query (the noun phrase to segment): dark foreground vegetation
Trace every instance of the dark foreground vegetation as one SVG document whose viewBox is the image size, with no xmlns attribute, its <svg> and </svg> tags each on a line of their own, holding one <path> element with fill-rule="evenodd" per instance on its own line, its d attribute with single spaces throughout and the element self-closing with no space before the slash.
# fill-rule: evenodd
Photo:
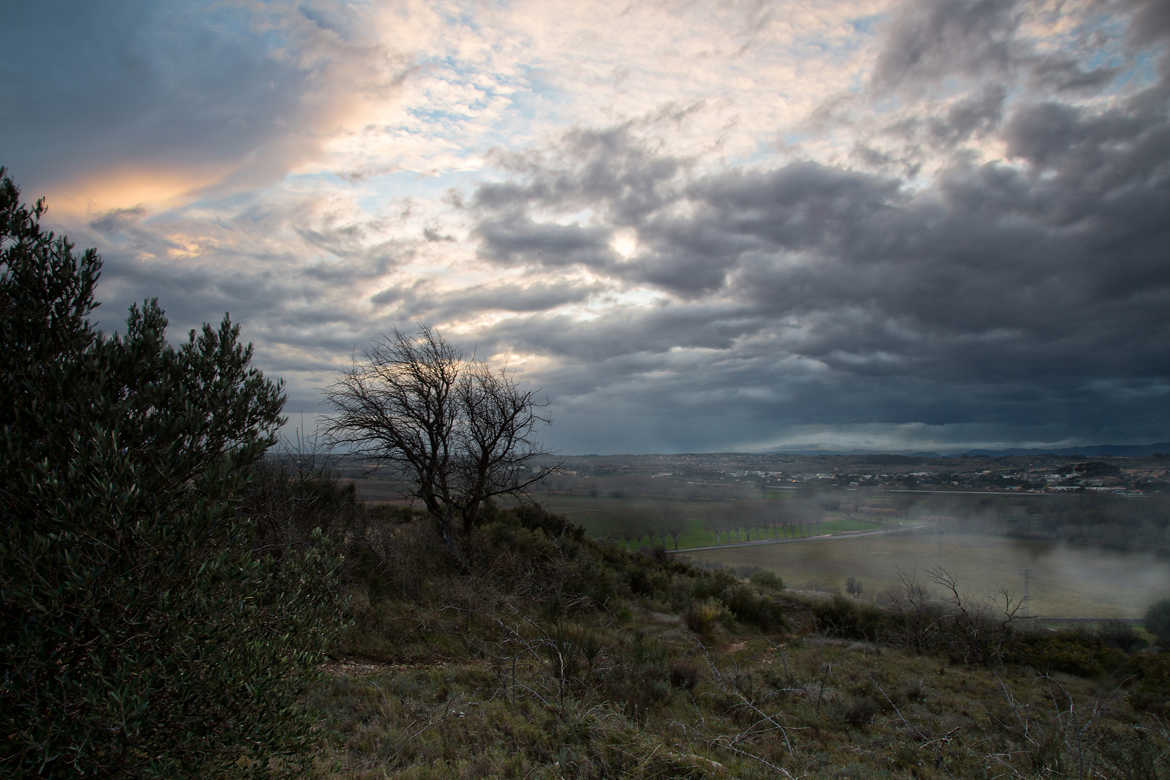
<svg viewBox="0 0 1170 780">
<path fill-rule="evenodd" d="M 111 336 L 96 331 L 91 320 L 102 262 L 93 249 L 77 256 L 69 242 L 40 228 L 43 205 L 22 206 L 15 186 L 0 172 L 0 466 L 0 774 L 7 776 L 171 776 L 212 772 L 243 752 L 262 756 L 301 751 L 308 730 L 300 697 L 344 623 L 337 542 L 311 524 L 297 526 L 311 481 L 264 469 L 261 460 L 282 422 L 282 388 L 250 367 L 251 349 L 238 342 L 238 328 L 225 317 L 219 328 L 206 325 L 177 349 L 166 342 L 166 318 L 155 300 L 132 309 L 122 334 Z"/>
<path fill-rule="evenodd" d="M 1156 777 L 1169 775 L 1170 606 L 1157 604 L 1146 623 L 1163 645 L 1119 623 L 1083 632 L 1030 632 L 1018 626 L 1010 597 L 998 610 L 975 606 L 944 570 L 881 610 L 844 597 L 817 599 L 789 594 L 769 571 L 701 571 L 658 551 L 631 553 L 531 504 L 502 511 L 480 493 L 472 522 L 451 523 L 452 504 L 425 504 L 426 512 L 360 505 L 353 490 L 305 460 L 264 458 L 281 422 L 282 389 L 250 367 L 250 355 L 230 321 L 192 333 L 179 349 L 166 343 L 163 311 L 152 301 L 132 310 L 123 335 L 97 333 L 90 324 L 100 260 L 39 229 L 40 208 L 26 209 L 7 180 L 0 189 L 0 358 L 9 391 L 0 402 L 0 620 L 0 774 L 7 776 L 627 777 L 966 776 Z"/>
<path fill-rule="evenodd" d="M 467 571 L 450 562 L 426 524 L 407 510 L 368 509 L 360 577 L 351 582 L 355 619 L 325 677 L 307 699 L 318 715 L 320 748 L 309 769 L 314 776 L 477 777 L 1067 776 L 1074 777 L 1153 777 L 1170 775 L 1169 656 L 1147 645 L 1150 637 L 1126 624 L 1105 624 L 1078 631 L 1034 631 L 1021 627 L 1010 614 L 971 605 L 943 579 L 907 592 L 903 601 L 880 610 L 845 597 L 815 599 L 788 593 L 770 572 L 701 571 L 657 553 L 630 553 L 586 537 L 579 529 L 535 507 L 495 514 L 472 533 Z"/>
</svg>

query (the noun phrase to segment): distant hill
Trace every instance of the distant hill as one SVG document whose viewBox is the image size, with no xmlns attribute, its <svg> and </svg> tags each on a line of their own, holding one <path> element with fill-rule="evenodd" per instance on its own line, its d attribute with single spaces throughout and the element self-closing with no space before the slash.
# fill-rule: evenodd
<svg viewBox="0 0 1170 780">
<path fill-rule="evenodd" d="M 1162 453 L 1170 453 L 1170 442 L 1157 442 L 1159 443 L 1118 445 L 1114 444 L 1103 444 L 1049 449 L 1031 448 L 1033 449 L 1020 448 L 997 450 L 970 450 L 962 454 L 976 456 L 1033 455 L 1082 456 L 1089 457 L 1146 457 Z"/>
<path fill-rule="evenodd" d="M 956 449 L 932 451 L 909 450 L 903 451 L 853 449 L 826 449 L 805 447 L 772 449 L 766 454 L 785 455 L 805 455 L 873 456 L 887 458 L 900 458 L 913 459 L 962 456 L 980 457 L 1029 456 L 1049 455 L 1073 457 L 1077 456 L 1092 457 L 1146 457 L 1163 453 L 1170 454 L 1170 441 L 1144 444 L 1100 444 L 1072 447 L 1050 448 Z"/>
</svg>

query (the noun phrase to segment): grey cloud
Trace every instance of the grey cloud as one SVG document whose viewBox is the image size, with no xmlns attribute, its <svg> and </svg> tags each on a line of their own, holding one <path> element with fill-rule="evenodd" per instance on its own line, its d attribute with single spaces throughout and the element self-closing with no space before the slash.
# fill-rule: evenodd
<svg viewBox="0 0 1170 780">
<path fill-rule="evenodd" d="M 480 285 L 451 292 L 440 293 L 433 284 L 420 281 L 409 284 L 389 287 L 371 297 L 371 302 L 379 306 L 391 306 L 393 318 L 403 321 L 439 323 L 480 313 L 496 311 L 521 313 L 550 311 L 564 305 L 585 302 L 591 297 L 602 293 L 605 288 L 601 285 L 568 281 L 541 281 L 524 284 L 515 282 Z"/>
<path fill-rule="evenodd" d="M 308 243 L 337 257 L 346 258 L 355 256 L 363 251 L 366 231 L 360 224 L 349 224 L 340 226 L 331 225 L 314 228 L 303 226 L 295 226 L 294 231 Z"/>
<path fill-rule="evenodd" d="M 609 231 L 601 228 L 541 223 L 536 223 L 525 217 L 519 216 L 481 222 L 475 232 L 481 241 L 479 251 L 481 257 L 505 264 L 523 263 L 551 267 L 579 264 L 586 266 L 603 268 L 612 264 L 614 257 L 608 246 Z"/>
<path fill-rule="evenodd" d="M 1005 71 L 1015 64 L 1019 55 L 1014 40 L 1018 19 L 1015 0 L 918 0 L 908 3 L 890 25 L 884 45 L 872 76 L 873 85 L 883 88 L 892 88 L 914 81 L 938 81 L 951 74 L 967 74 Z"/>
<path fill-rule="evenodd" d="M 974 136 L 984 135 L 996 128 L 1002 117 L 1002 112 L 1006 91 L 1001 85 L 993 84 L 974 94 L 959 101 L 951 107 L 943 118 L 930 120 L 930 133 L 935 144 L 944 147 L 962 143 Z"/>
<path fill-rule="evenodd" d="M 585 366 L 585 372 L 591 376 L 575 390 L 565 389 L 572 395 L 584 388 L 596 386 L 607 372 L 607 367 L 620 366 L 622 371 L 653 371 L 662 356 L 668 356 L 674 349 L 729 350 L 739 337 L 759 329 L 761 323 L 740 303 L 697 302 L 687 306 L 650 306 L 618 311 L 600 320 L 583 323 L 574 317 L 555 312 L 538 312 L 526 317 L 507 320 L 480 333 L 481 342 L 497 348 L 504 345 L 538 353 L 562 356 Z M 570 367 L 575 376 L 578 369 Z"/>
<path fill-rule="evenodd" d="M 136 207 L 111 210 L 92 220 L 89 224 L 90 228 L 101 233 L 112 233 L 121 231 L 133 225 L 146 216 L 145 208 L 138 206 Z"/>
<path fill-rule="evenodd" d="M 1085 229 L 1095 228 L 1094 239 L 1132 232 L 1132 221 L 1140 218 L 1143 231 L 1152 228 L 1149 212 L 1166 206 L 1166 161 L 1170 152 L 1170 130 L 1163 116 L 1141 110 L 1114 109 L 1096 115 L 1056 102 L 1021 107 L 1008 121 L 1004 133 L 1010 154 L 1031 164 L 1043 176 L 1030 182 L 1036 201 L 1036 208 L 1063 225 L 1085 222 Z"/>
<path fill-rule="evenodd" d="M 1120 67 L 1114 68 L 1103 67 L 1090 70 L 1084 70 L 1074 58 L 1054 56 L 1040 61 L 1033 70 L 1032 78 L 1041 85 L 1056 92 L 1070 92 L 1095 90 L 1106 86 L 1123 71 Z"/>
<path fill-rule="evenodd" d="M 508 314 L 461 345 L 484 354 L 511 349 L 548 356 L 552 367 L 525 376 L 549 395 L 557 435 L 577 449 L 701 449 L 762 440 L 787 424 L 959 424 L 994 430 L 1040 429 L 1111 438 L 1161 438 L 1170 428 L 1170 267 L 1170 165 L 1167 84 L 1157 84 L 1134 96 L 1104 94 L 1119 87 L 1108 69 L 1088 70 L 1088 55 L 1039 57 L 1015 40 L 1018 5 L 1005 2 L 915 2 L 891 24 L 871 86 L 901 91 L 900 123 L 855 146 L 855 156 L 881 175 L 802 161 L 708 175 L 651 139 L 687 116 L 688 107 L 668 104 L 617 127 L 573 130 L 546 148 L 496 155 L 504 179 L 448 198 L 472 224 L 469 234 L 482 260 L 523 269 L 523 281 L 500 280 L 450 293 L 425 281 L 379 279 L 422 248 L 437 255 L 449 237 L 433 224 L 407 238 L 385 243 L 379 223 L 352 221 L 307 205 L 227 199 L 204 205 L 222 218 L 126 209 L 96 216 L 75 238 L 80 246 L 98 244 L 108 263 L 101 289 L 103 325 L 117 328 L 129 302 L 159 295 L 178 333 L 230 310 L 273 370 L 328 372 L 331 357 L 361 349 L 377 331 L 415 321 L 442 323 L 488 311 Z M 176 36 L 185 15 L 110 5 L 101 19 L 87 5 L 66 19 L 58 7 L 21 29 L 60 29 L 59 40 L 89 40 L 94 73 L 76 80 L 84 55 L 70 50 L 55 64 L 35 54 L 5 60 L 0 96 L 30 117 L 0 128 L 0 146 L 20 150 L 20 165 L 62 171 L 85 163 L 60 125 L 62 105 L 88 118 L 92 149 L 101 160 L 175 160 L 195 167 L 245 157 L 302 119 L 314 75 L 307 64 L 249 48 L 231 32 L 237 7 L 226 9 L 223 24 L 161 50 L 155 34 Z M 914 87 L 951 76 L 1004 78 L 1004 86 L 978 86 L 932 116 L 915 103 Z M 1138 46 L 1165 39 L 1165 3 L 1107 5 L 1132 17 L 1129 33 Z M 649 303 L 609 307 L 601 319 L 581 319 L 570 307 L 632 290 L 650 290 Z M 309 10 L 300 19 L 324 40 L 350 36 L 348 16 Z M 1004 143 L 1010 163 L 978 164 L 961 149 L 976 140 Z M 43 94 L 16 95 L 27 64 L 47 67 Z M 943 168 L 925 188 L 915 166 L 920 149 L 941 155 Z M 167 235 L 200 235 L 207 245 L 194 260 L 156 260 L 187 252 Z M 623 228 L 637 234 L 633 257 L 619 257 L 610 247 Z M 1065 93 L 1109 99 L 1074 105 Z M 27 52 L 8 36 L 6 52 Z"/>
<path fill-rule="evenodd" d="M 945 84 L 950 76 L 967 79 L 996 78 L 1013 84 L 1018 75 L 1033 87 L 1055 94 L 1068 93 L 1091 94 L 1107 87 L 1125 69 L 1121 67 L 1095 65 L 1092 58 L 1106 49 L 1111 36 L 1100 30 L 1101 14 L 1109 13 L 1125 21 L 1130 46 L 1138 48 L 1158 42 L 1170 34 L 1170 14 L 1165 3 L 1158 0 L 1125 0 L 1095 4 L 1083 9 L 1044 9 L 1020 0 L 911 0 L 886 28 L 882 50 L 870 80 L 875 91 L 908 90 Z M 1021 21 L 1032 12 L 1042 17 L 1053 14 L 1080 15 L 1071 26 L 1077 42 L 1060 52 L 1041 51 L 1019 34 Z M 1080 30 L 1097 29 L 1092 35 Z"/>
<path fill-rule="evenodd" d="M 5 53 L 0 98 L 10 116 L 21 117 L 0 126 L 0 145 L 9 156 L 7 163 L 27 188 L 40 191 L 67 180 L 128 166 L 136 170 L 213 171 L 228 173 L 227 185 L 268 181 L 285 173 L 289 164 L 317 147 L 316 123 L 329 120 L 337 97 L 328 91 L 330 69 L 346 56 L 347 40 L 308 24 L 304 30 L 277 27 L 272 17 L 263 19 L 270 35 L 261 39 L 251 29 L 268 11 L 259 6 L 172 2 L 145 3 L 128 0 L 98 3 L 46 2 L 8 4 L 0 30 L 0 47 Z M 332 53 L 311 63 L 289 52 L 324 45 L 312 38 L 328 34 Z M 84 117 L 83 141 L 70 117 Z"/>
<path fill-rule="evenodd" d="M 1146 46 L 1170 37 L 1170 6 L 1160 0 L 1130 0 L 1124 3 L 1133 10 L 1133 18 L 1129 28 L 1129 39 L 1135 46 Z"/>
<path fill-rule="evenodd" d="M 1009 113 L 1002 134 L 1020 165 L 974 164 L 958 155 L 930 191 L 907 188 L 900 179 L 799 162 L 762 173 L 737 171 L 694 180 L 635 224 L 640 250 L 630 263 L 592 266 L 618 283 L 647 283 L 681 296 L 668 306 L 640 311 L 624 322 L 593 323 L 584 332 L 569 318 L 541 314 L 497 326 L 487 336 L 568 360 L 567 366 L 544 382 L 569 417 L 587 408 L 616 408 L 632 418 L 655 405 L 687 410 L 688 419 L 721 419 L 723 434 L 750 437 L 750 420 L 814 420 L 826 424 L 968 421 L 992 427 L 1057 421 L 1135 434 L 1142 424 L 1170 428 L 1164 405 L 1170 360 L 1165 351 L 1170 325 L 1162 313 L 1170 304 L 1170 270 L 1165 266 L 1166 213 L 1170 213 L 1170 137 L 1164 120 L 1136 100 L 1100 114 L 1058 103 L 1026 104 Z M 933 128 L 942 138 L 958 139 L 998 131 L 1005 95 L 994 87 L 961 102 Z M 525 219 L 522 231 L 533 246 L 599 244 Z M 631 424 L 631 431 L 664 442 L 670 432 Z M 698 361 L 683 372 L 677 367 L 680 348 Z"/>
<path fill-rule="evenodd" d="M 497 154 L 498 161 L 522 181 L 482 185 L 475 191 L 474 206 L 487 211 L 524 211 L 536 206 L 568 209 L 583 205 L 602 209 L 614 224 L 633 224 L 672 199 L 678 176 L 690 165 L 687 160 L 658 154 L 634 137 L 630 122 L 614 128 L 599 130 L 577 128 L 567 133 L 553 149 L 540 152 Z"/>
<path fill-rule="evenodd" d="M 429 226 L 424 228 L 423 235 L 425 240 L 429 242 L 453 242 L 456 240 L 454 236 L 442 233 L 438 228 Z"/>
</svg>

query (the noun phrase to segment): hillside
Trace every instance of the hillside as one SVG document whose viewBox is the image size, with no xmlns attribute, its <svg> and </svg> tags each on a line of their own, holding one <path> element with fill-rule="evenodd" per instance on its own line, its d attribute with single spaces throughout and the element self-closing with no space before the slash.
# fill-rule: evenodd
<svg viewBox="0 0 1170 780">
<path fill-rule="evenodd" d="M 336 657 L 306 699 L 318 727 L 305 765 L 273 760 L 269 768 L 305 771 L 316 777 L 900 777 L 995 776 L 1170 777 L 1170 743 L 1165 692 L 1170 686 L 1170 660 L 1123 626 L 1108 626 L 1082 633 L 1031 633 L 953 600 L 949 605 L 911 593 L 898 609 L 882 611 L 842 598 L 811 600 L 786 592 L 776 576 L 762 572 L 703 572 L 658 554 L 631 554 L 588 539 L 577 528 L 536 508 L 498 514 L 469 541 L 467 571 L 453 565 L 433 542 L 430 528 L 405 511 L 374 509 L 360 533 L 363 560 L 351 561 L 354 621 Z"/>
</svg>

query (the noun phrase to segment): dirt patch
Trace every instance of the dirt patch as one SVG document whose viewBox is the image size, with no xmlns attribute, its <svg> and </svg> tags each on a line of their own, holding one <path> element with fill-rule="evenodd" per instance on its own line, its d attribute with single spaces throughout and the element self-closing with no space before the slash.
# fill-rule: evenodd
<svg viewBox="0 0 1170 780">
<path fill-rule="evenodd" d="M 359 659 L 338 659 L 324 663 L 322 668 L 327 674 L 335 676 L 362 676 L 409 668 L 411 666 L 404 664 L 395 664 Z"/>
</svg>

